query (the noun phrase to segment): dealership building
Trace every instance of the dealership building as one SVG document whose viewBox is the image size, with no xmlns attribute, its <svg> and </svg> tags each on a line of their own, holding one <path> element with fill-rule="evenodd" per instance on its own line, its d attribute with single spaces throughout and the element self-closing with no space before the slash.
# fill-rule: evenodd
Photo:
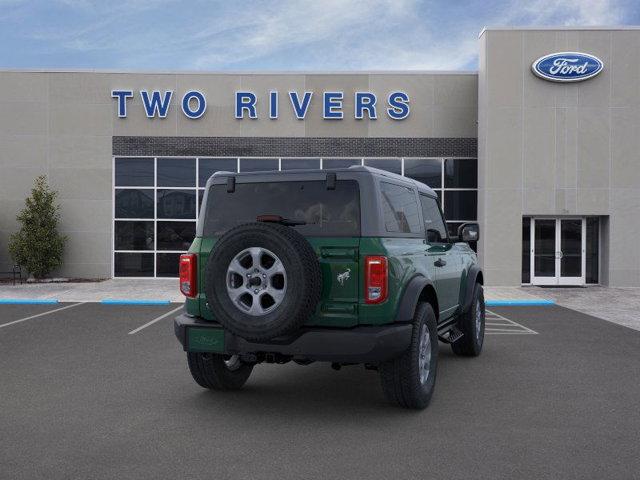
<svg viewBox="0 0 640 480">
<path fill-rule="evenodd" d="M 640 28 L 488 28 L 479 35 L 479 71 L 380 72 L 204 73 L 198 72 L 0 71 L 0 271 L 13 268 L 6 244 L 18 225 L 15 218 L 38 175 L 44 174 L 59 193 L 62 232 L 68 236 L 63 267 L 54 275 L 73 278 L 176 277 L 179 254 L 187 249 L 193 238 L 206 179 L 216 171 L 256 171 L 367 165 L 421 180 L 437 192 L 452 235 L 463 222 L 478 221 L 482 233 L 476 248 L 489 285 L 581 285 L 640 286 Z"/>
</svg>

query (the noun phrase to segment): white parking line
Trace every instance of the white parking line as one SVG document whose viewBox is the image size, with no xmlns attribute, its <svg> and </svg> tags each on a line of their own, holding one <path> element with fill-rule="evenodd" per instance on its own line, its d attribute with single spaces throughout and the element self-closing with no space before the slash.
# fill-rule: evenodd
<svg viewBox="0 0 640 480">
<path fill-rule="evenodd" d="M 486 312 L 485 327 L 485 334 L 503 335 L 514 334 L 537 334 L 539 333 L 523 325 L 513 321 L 494 312 L 487 310 Z"/>
<path fill-rule="evenodd" d="M 85 302 L 81 302 L 70 305 L 66 305 L 66 306 L 51 310 L 23 318 L 6 323 L 0 325 L 0 328 L 6 327 L 15 324 L 47 315 L 53 313 L 72 308 L 79 305 L 83 304 Z"/>
<path fill-rule="evenodd" d="M 137 328 L 133 330 L 128 333 L 130 335 L 134 334 L 151 325 L 163 319 L 176 312 L 184 307 L 185 306 L 181 305 L 180 306 L 156 318 Z"/>
</svg>

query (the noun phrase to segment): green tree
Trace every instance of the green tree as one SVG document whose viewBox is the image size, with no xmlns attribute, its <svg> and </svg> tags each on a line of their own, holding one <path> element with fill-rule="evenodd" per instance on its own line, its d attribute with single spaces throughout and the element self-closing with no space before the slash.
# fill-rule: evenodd
<svg viewBox="0 0 640 480">
<path fill-rule="evenodd" d="M 58 229 L 58 224 L 60 217 L 59 206 L 56 202 L 57 192 L 49 188 L 45 175 L 36 178 L 30 196 L 25 201 L 25 207 L 16 218 L 21 224 L 20 230 L 11 236 L 9 244 L 9 251 L 14 261 L 28 271 L 36 278 L 43 278 L 53 270 L 61 266 L 64 248 L 67 237 L 59 234 Z"/>
</svg>

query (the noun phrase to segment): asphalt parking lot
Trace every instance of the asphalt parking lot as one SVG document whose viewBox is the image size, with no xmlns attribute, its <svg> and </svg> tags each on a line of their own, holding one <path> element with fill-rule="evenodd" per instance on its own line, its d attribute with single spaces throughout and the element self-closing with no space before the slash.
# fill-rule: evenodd
<svg viewBox="0 0 640 480">
<path fill-rule="evenodd" d="M 638 478 L 640 459 L 640 332 L 560 307 L 494 307 L 488 318 L 484 353 L 477 359 L 458 358 L 442 343 L 436 391 L 429 409 L 419 412 L 401 410 L 385 403 L 376 374 L 354 366 L 335 372 L 326 364 L 301 365 L 259 365 L 241 392 L 211 393 L 195 385 L 188 372 L 185 357 L 173 335 L 172 319 L 178 306 L 118 306 L 86 303 L 50 305 L 0 305 L 0 479 L 66 479 L 299 478 L 343 479 L 348 478 L 554 478 Z"/>
</svg>

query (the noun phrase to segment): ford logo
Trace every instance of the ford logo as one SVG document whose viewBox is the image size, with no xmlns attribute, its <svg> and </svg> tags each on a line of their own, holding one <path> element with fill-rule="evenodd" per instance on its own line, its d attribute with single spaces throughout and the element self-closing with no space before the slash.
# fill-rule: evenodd
<svg viewBox="0 0 640 480">
<path fill-rule="evenodd" d="M 604 65 L 600 59 L 592 55 L 583 53 L 573 52 L 560 52 L 546 55 L 536 60 L 532 65 L 532 70 L 534 74 L 543 79 L 558 82 L 573 82 L 582 81 L 593 77 L 602 71 Z"/>
</svg>

